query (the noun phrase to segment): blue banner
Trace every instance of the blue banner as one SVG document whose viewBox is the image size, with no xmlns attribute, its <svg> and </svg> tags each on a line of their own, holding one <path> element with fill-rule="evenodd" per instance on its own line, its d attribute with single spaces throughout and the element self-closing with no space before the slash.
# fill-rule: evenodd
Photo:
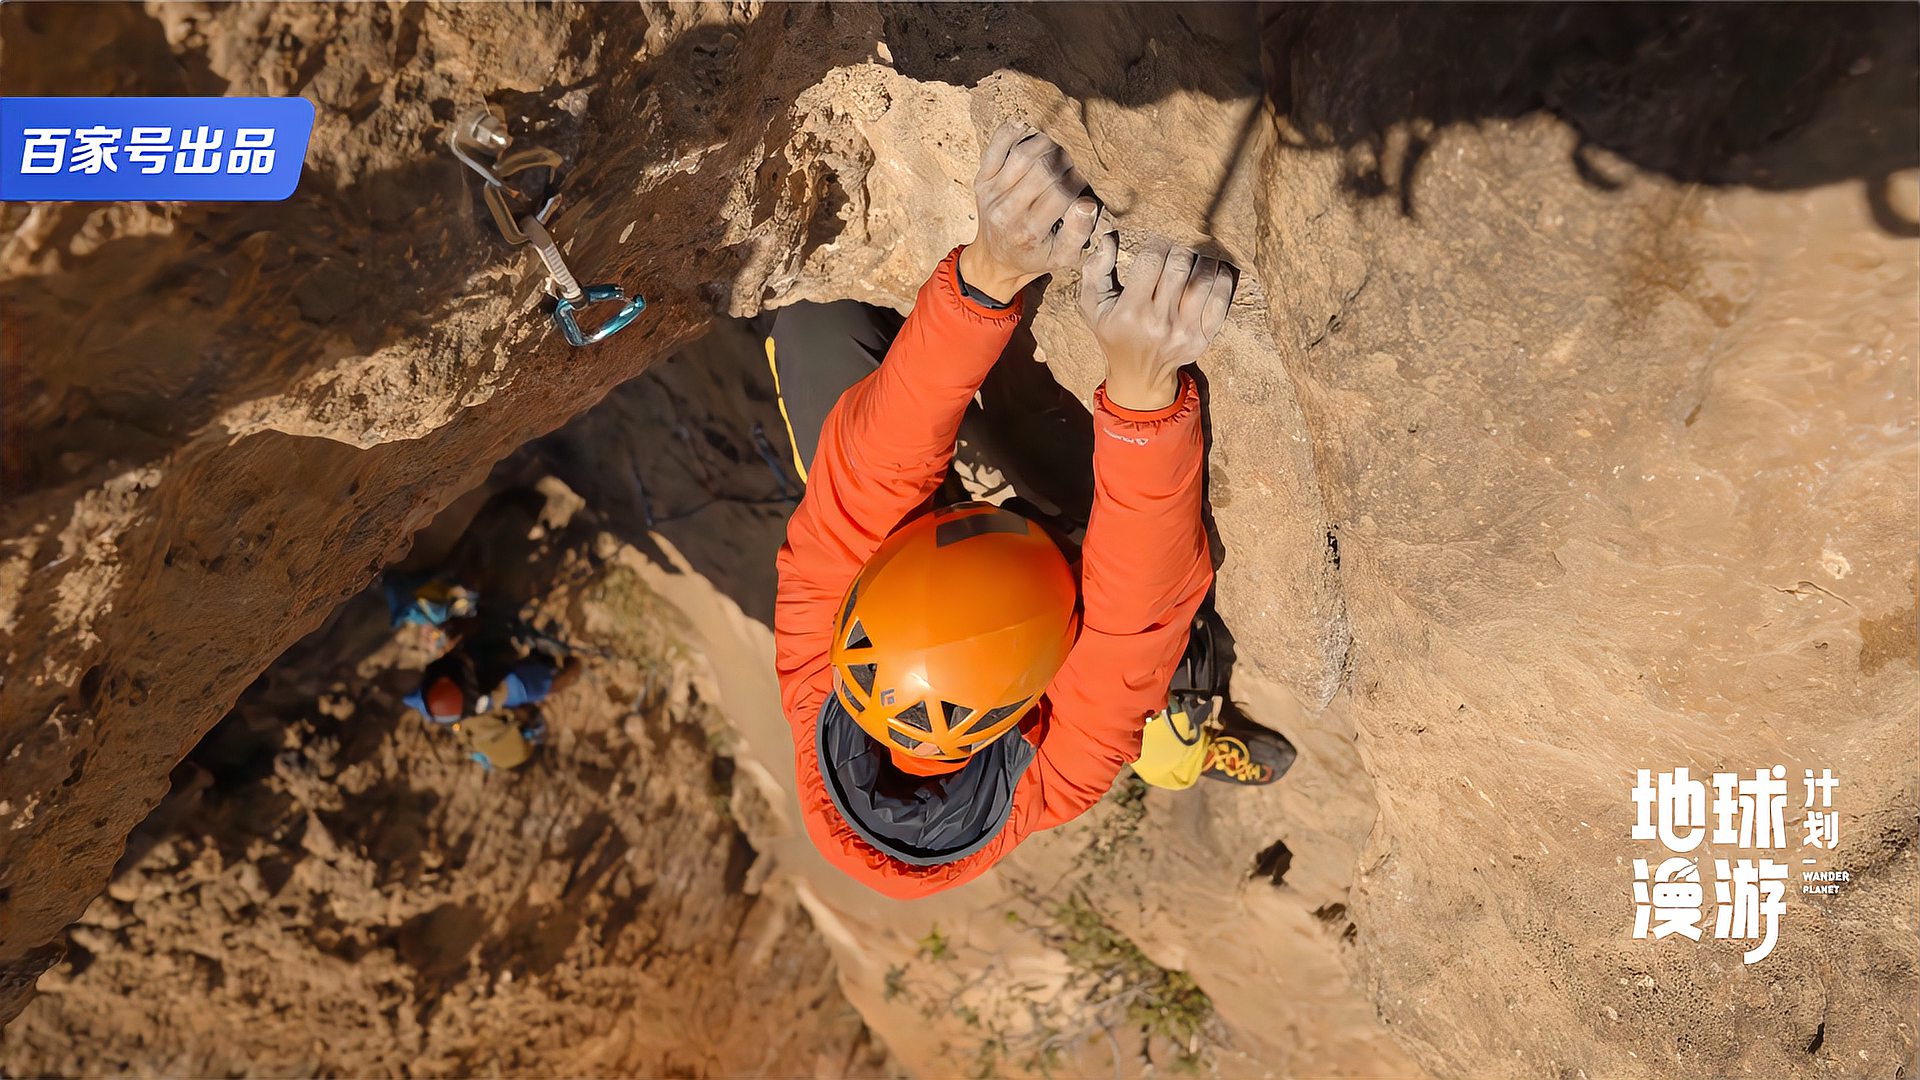
<svg viewBox="0 0 1920 1080">
<path fill-rule="evenodd" d="M 315 114 L 313 103 L 301 97 L 0 97 L 0 201 L 279 201 L 291 196 L 298 183 Z"/>
</svg>

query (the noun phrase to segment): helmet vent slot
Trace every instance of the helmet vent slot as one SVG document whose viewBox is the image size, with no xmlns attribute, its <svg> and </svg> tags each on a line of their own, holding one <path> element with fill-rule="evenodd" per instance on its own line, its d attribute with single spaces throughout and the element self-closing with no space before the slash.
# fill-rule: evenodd
<svg viewBox="0 0 1920 1080">
<path fill-rule="evenodd" d="M 895 729 L 889 728 L 888 734 L 895 743 L 904 749 L 911 751 L 916 749 L 923 744 L 921 740 L 915 739 Z"/>
<path fill-rule="evenodd" d="M 905 725 L 921 731 L 931 733 L 931 725 L 926 706 L 924 702 L 915 702 L 912 706 L 896 714 L 896 719 Z"/>
<path fill-rule="evenodd" d="M 1026 707 L 1028 702 L 1024 700 L 992 709 L 986 713 L 973 727 L 982 729 L 990 727 L 1016 714 Z"/>
<path fill-rule="evenodd" d="M 951 517 L 939 522 L 936 528 L 935 545 L 941 548 L 975 537 L 992 534 L 1028 535 L 1031 530 L 1027 519 L 1015 513 L 998 511 Z"/>
<path fill-rule="evenodd" d="M 877 665 L 870 663 L 866 664 L 847 664 L 847 671 L 865 694 L 872 695 L 876 673 Z"/>
<path fill-rule="evenodd" d="M 871 647 L 872 643 L 861 622 L 855 619 L 848 631 L 845 648 L 851 649 Z"/>
<path fill-rule="evenodd" d="M 970 708 L 942 700 L 941 705 L 947 729 L 951 732 L 956 732 L 962 729 L 965 724 L 967 717 L 973 712 Z"/>
</svg>

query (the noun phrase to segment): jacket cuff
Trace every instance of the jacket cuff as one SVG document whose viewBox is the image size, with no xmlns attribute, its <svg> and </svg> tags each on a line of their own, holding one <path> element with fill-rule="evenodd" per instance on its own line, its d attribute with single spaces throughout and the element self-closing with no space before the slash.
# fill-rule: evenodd
<svg viewBox="0 0 1920 1080">
<path fill-rule="evenodd" d="M 1155 425 L 1167 421 L 1175 421 L 1188 414 L 1197 414 L 1200 404 L 1197 384 L 1190 374 L 1182 370 L 1179 375 L 1179 388 L 1174 402 L 1160 409 L 1147 411 L 1129 409 L 1111 402 L 1107 397 L 1104 381 L 1095 391 L 1095 410 L 1106 417 L 1126 425 Z"/>
<path fill-rule="evenodd" d="M 1023 314 L 1026 289 L 1022 289 L 1005 308 L 993 308 L 980 303 L 967 296 L 961 288 L 957 264 L 959 256 L 965 245 L 961 245 L 951 251 L 936 270 L 936 277 L 940 283 L 940 294 L 951 299 L 966 314 L 976 319 L 993 324 L 1017 323 Z"/>
</svg>

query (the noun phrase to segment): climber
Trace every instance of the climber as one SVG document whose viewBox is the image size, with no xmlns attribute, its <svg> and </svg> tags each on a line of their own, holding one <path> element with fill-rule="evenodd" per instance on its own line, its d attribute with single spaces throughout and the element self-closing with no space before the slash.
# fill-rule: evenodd
<svg viewBox="0 0 1920 1080">
<path fill-rule="evenodd" d="M 546 699 L 578 670 L 578 660 L 547 644 L 507 628 L 483 628 L 426 667 L 416 688 L 403 701 L 431 722 L 448 727 L 467 746 L 469 756 L 487 768 L 513 769 L 529 760 L 544 734 L 545 724 L 531 707 Z"/>
<path fill-rule="evenodd" d="M 898 328 L 860 321 L 857 310 L 834 304 L 822 335 L 793 335 L 776 322 L 768 350 L 806 489 L 777 560 L 776 659 L 784 710 L 793 731 L 803 817 L 815 843 L 837 867 L 895 898 L 916 897 L 972 879 L 1034 831 L 1068 822 L 1099 800 L 1127 762 L 1147 781 L 1182 788 L 1204 772 L 1242 783 L 1272 781 L 1292 760 L 1292 747 L 1257 725 L 1208 737 L 1216 692 L 1209 634 L 1204 657 L 1189 650 L 1190 629 L 1213 580 L 1202 516 L 1203 443 L 1198 385 L 1180 368 L 1198 359 L 1225 321 L 1235 284 L 1232 266 L 1153 238 L 1117 282 L 1118 238 L 1063 149 L 1028 125 L 1005 124 L 993 135 L 976 176 L 977 237 L 942 259 Z M 1106 380 L 1094 395 L 1093 497 L 1077 577 L 1053 538 L 1027 517 L 981 502 L 927 509 L 945 477 L 964 410 L 1014 334 L 1029 282 L 1080 262 L 1080 308 L 1106 359 Z"/>
<path fill-rule="evenodd" d="M 409 625 L 444 626 L 448 621 L 473 617 L 477 612 L 479 597 L 475 591 L 454 581 L 445 574 L 423 575 L 402 574 L 395 572 L 382 576 L 382 589 L 388 604 L 392 626 L 396 629 Z"/>
</svg>

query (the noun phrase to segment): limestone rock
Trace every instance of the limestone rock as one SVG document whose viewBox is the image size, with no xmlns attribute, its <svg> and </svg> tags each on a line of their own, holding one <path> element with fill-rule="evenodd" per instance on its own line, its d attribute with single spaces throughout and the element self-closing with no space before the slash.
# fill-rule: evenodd
<svg viewBox="0 0 1920 1080">
<path fill-rule="evenodd" d="M 303 186 L 289 202 L 246 207 L 5 205 L 5 505 L 0 512 L 0 1017 L 16 1012 L 56 938 L 102 890 L 128 832 L 165 794 L 168 772 L 253 679 L 501 459 L 730 315 L 810 298 L 905 304 L 935 258 L 970 235 L 968 185 L 981 135 L 1004 115 L 1026 114 L 1072 149 L 1132 245 L 1149 229 L 1220 251 L 1243 269 L 1231 322 L 1206 370 L 1220 609 L 1235 635 L 1238 686 L 1309 751 L 1324 795 L 1234 806 L 1290 842 L 1318 834 L 1354 859 L 1309 874 L 1338 957 L 1396 1043 L 1368 1064 L 1454 1075 L 1892 1074 L 1912 1058 L 1915 973 L 1915 643 L 1916 65 L 1913 10 L 1560 9 L 560 6 L 0 8 L 4 93 L 302 93 L 320 107 Z M 1840 774 L 1846 892 L 1794 905 L 1772 959 L 1748 968 L 1728 944 L 1631 941 L 1629 790 L 1635 768 L 1750 769 L 1776 764 Z M 538 270 L 492 236 L 470 177 L 443 149 L 444 125 L 483 100 L 569 160 L 555 229 L 582 275 L 643 291 L 649 312 L 609 344 L 572 352 L 541 318 Z M 1301 1045 L 1297 1069 L 1355 1013 L 1301 1011 L 1314 994 L 1274 971 L 1269 1014 L 1243 1003 L 1226 1019 L 1254 1045 Z M 1085 398 L 1101 371 L 1064 279 L 1039 296 L 1034 337 L 1063 386 Z M 882 973 L 853 965 L 833 904 L 802 877 L 798 895 L 874 1002 Z M 1142 918 L 1134 932 L 1203 973 L 1213 941 Z M 1301 905 L 1261 895 L 1249 933 L 1308 932 Z M 1218 856 L 1255 860 L 1229 832 Z"/>
</svg>

